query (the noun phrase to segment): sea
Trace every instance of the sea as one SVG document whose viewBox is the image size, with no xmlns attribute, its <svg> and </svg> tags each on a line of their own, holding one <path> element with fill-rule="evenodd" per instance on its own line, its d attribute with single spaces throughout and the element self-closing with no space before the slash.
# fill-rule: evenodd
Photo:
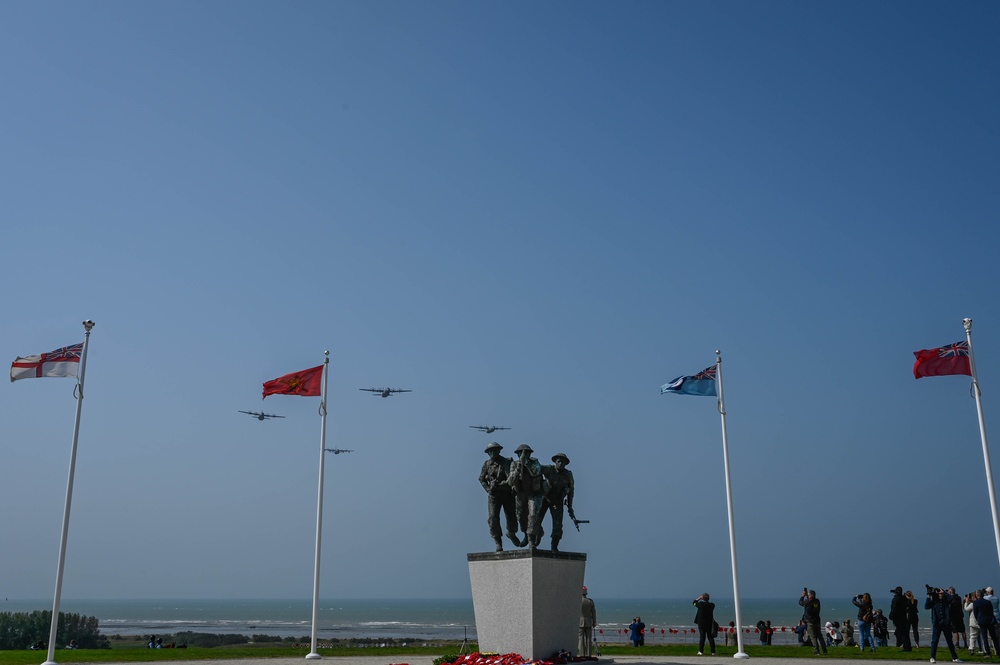
<svg viewBox="0 0 1000 665">
<path fill-rule="evenodd" d="M 309 639 L 311 631 L 312 600 L 208 600 L 198 599 L 110 600 L 62 599 L 59 611 L 96 617 L 103 635 L 166 635 L 186 631 L 221 634 L 263 635 Z M 317 639 L 403 640 L 418 643 L 476 640 L 475 616 L 472 599 L 326 600 L 319 602 Z M 697 639 L 693 624 L 694 608 L 691 599 L 606 599 L 592 595 L 597 606 L 599 642 L 628 644 L 628 626 L 637 615 L 646 625 L 646 644 L 691 642 Z M 797 598 L 785 599 L 741 599 L 741 620 L 746 644 L 757 642 L 756 622 L 769 619 L 775 630 L 773 644 L 795 644 L 794 628 L 803 614 Z M 843 601 L 823 599 L 823 622 L 856 618 L 856 609 L 848 598 Z M 0 605 L 0 612 L 51 610 L 52 601 L 7 598 Z M 716 603 L 715 618 L 722 627 L 736 618 L 733 599 L 712 599 Z"/>
</svg>

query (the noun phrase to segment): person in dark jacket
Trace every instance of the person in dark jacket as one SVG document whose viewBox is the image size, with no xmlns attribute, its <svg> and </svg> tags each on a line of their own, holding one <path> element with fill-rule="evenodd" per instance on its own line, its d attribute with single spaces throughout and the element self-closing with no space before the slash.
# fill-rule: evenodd
<svg viewBox="0 0 1000 665">
<path fill-rule="evenodd" d="M 645 624 L 642 622 L 640 617 L 635 617 L 632 623 L 629 627 L 629 637 L 634 647 L 639 647 L 644 645 L 644 640 Z"/>
<path fill-rule="evenodd" d="M 911 590 L 907 590 L 905 595 L 910 604 L 908 607 L 907 621 L 912 631 L 913 637 L 912 643 L 915 648 L 920 648 L 919 619 L 919 602 Z"/>
<path fill-rule="evenodd" d="M 870 594 L 866 593 L 855 596 L 852 600 L 853 604 L 858 607 L 857 621 L 856 625 L 859 633 L 858 642 L 862 652 L 864 652 L 867 644 L 873 654 L 875 651 L 875 644 L 872 633 L 872 627 L 874 620 L 873 604 Z"/>
<path fill-rule="evenodd" d="M 823 655 L 827 654 L 826 641 L 822 634 L 822 627 L 820 614 L 821 606 L 820 600 L 816 596 L 815 590 L 811 590 L 803 589 L 803 593 L 799 600 L 799 604 L 803 607 L 803 619 L 806 623 L 806 631 L 814 648 L 814 654 L 819 654 L 821 648 Z"/>
<path fill-rule="evenodd" d="M 925 605 L 925 609 L 930 610 L 932 626 L 932 632 L 930 662 L 934 663 L 940 637 L 943 633 L 954 663 L 963 662 L 958 659 L 951 633 L 952 627 L 950 615 L 951 597 L 944 589 L 928 587 Z"/>
<path fill-rule="evenodd" d="M 888 647 L 888 620 L 884 615 L 881 609 L 876 609 L 873 620 L 872 630 L 877 646 L 884 647 Z"/>
<path fill-rule="evenodd" d="M 699 632 L 699 646 L 698 655 L 703 655 L 706 636 L 711 650 L 711 655 L 716 655 L 715 636 L 714 603 L 710 602 L 708 593 L 704 593 L 692 602 L 697 608 L 695 619 L 694 623 L 697 625 Z"/>
<path fill-rule="evenodd" d="M 953 634 L 953 642 L 957 648 L 968 647 L 968 640 L 965 627 L 964 618 L 964 604 L 962 599 L 957 593 L 954 587 L 949 587 L 948 592 L 952 599 L 950 610 Z"/>
<path fill-rule="evenodd" d="M 904 652 L 912 651 L 909 635 L 908 610 L 909 602 L 904 595 L 901 587 L 899 586 L 892 590 L 893 595 L 890 607 L 889 619 L 893 623 L 896 640 L 896 646 L 901 647 Z"/>
<path fill-rule="evenodd" d="M 972 603 L 973 612 L 980 629 L 984 651 L 988 657 L 992 657 L 990 646 L 991 639 L 995 648 L 1000 652 L 1000 648 L 997 644 L 997 627 L 994 613 L 992 603 L 984 597 L 983 589 L 975 591 L 975 599 Z"/>
</svg>

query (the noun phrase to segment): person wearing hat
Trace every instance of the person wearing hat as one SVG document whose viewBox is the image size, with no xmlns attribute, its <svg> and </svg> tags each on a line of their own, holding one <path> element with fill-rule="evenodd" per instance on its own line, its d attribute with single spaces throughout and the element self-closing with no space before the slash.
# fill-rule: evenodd
<svg viewBox="0 0 1000 665">
<path fill-rule="evenodd" d="M 990 602 L 993 605 L 995 618 L 998 621 L 1000 621 L 1000 598 L 994 595 L 994 588 L 988 585 L 985 589 L 984 598 Z"/>
<path fill-rule="evenodd" d="M 894 594 L 893 595 L 890 606 L 889 620 L 893 623 L 896 640 L 896 646 L 901 647 L 904 652 L 912 651 L 909 635 L 908 609 L 910 604 L 908 599 L 903 594 L 902 587 L 898 586 L 890 592 Z"/>
<path fill-rule="evenodd" d="M 516 535 L 517 527 L 516 510 L 514 496 L 508 481 L 508 475 L 513 460 L 501 455 L 502 446 L 496 442 L 491 442 L 484 451 L 490 457 L 483 465 L 479 479 L 488 497 L 488 521 L 489 531 L 496 544 L 496 551 L 503 551 L 503 546 L 500 519 L 500 512 L 504 513 L 506 525 L 506 534 L 517 547 L 523 545 Z"/>
<path fill-rule="evenodd" d="M 574 489 L 574 478 L 572 472 L 565 468 L 569 463 L 569 458 L 563 453 L 558 453 L 551 458 L 554 464 L 542 466 L 542 470 L 548 486 L 543 503 L 541 516 L 539 522 L 543 520 L 546 513 L 550 514 L 552 519 L 551 548 L 553 552 L 558 551 L 558 545 L 563 535 L 564 504 L 572 520 L 576 519 L 573 507 Z"/>
<path fill-rule="evenodd" d="M 532 551 L 537 548 L 542 535 L 540 523 L 542 504 L 547 488 L 541 465 L 537 459 L 531 456 L 534 451 L 526 444 L 522 444 L 516 450 L 518 457 L 511 465 L 508 482 L 514 492 L 518 523 L 525 537 L 521 539 L 522 546 L 527 544 Z"/>
<path fill-rule="evenodd" d="M 584 657 L 591 657 L 593 654 L 593 632 L 597 624 L 596 607 L 594 601 L 588 597 L 588 590 L 586 586 L 582 586 L 582 609 L 579 627 L 579 640 L 577 656 Z"/>
</svg>

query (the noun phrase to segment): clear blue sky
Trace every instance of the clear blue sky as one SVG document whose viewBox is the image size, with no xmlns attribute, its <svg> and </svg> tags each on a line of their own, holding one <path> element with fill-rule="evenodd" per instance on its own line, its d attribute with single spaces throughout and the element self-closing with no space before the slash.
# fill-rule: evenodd
<svg viewBox="0 0 1000 665">
<path fill-rule="evenodd" d="M 328 458 L 322 596 L 350 598 L 469 596 L 466 553 L 492 550 L 478 475 L 487 442 L 532 445 L 542 460 L 565 451 L 577 478 L 577 515 L 593 523 L 567 532 L 562 549 L 588 553 L 587 581 L 595 597 L 732 595 L 720 421 L 712 398 L 660 396 L 662 382 L 706 368 L 723 351 L 742 593 L 748 597 L 795 597 L 805 584 L 829 598 L 931 583 L 967 589 L 1000 582 L 976 413 L 967 377 L 912 379 L 912 351 L 962 340 L 961 318 L 971 316 L 987 421 L 1000 445 L 998 268 L 1000 4 L 988 2 L 545 2 L 7 2 L 0 10 L 0 77 L 4 82 L 0 152 L 6 316 L 0 322 L 0 349 L 6 361 L 83 340 L 81 320 L 94 319 L 63 597 L 310 597 L 319 434 L 316 398 L 260 397 L 262 381 L 332 359 L 328 445 L 357 452 Z M 74 415 L 71 379 L 8 383 L 1 395 L 0 532 L 4 533 L 0 596 L 51 598 Z M 411 388 L 405 396 L 378 400 L 357 388 L 384 385 Z M 263 409 L 287 419 L 260 423 L 236 411 Z M 480 423 L 512 427 L 490 436 L 468 428 Z"/>
</svg>

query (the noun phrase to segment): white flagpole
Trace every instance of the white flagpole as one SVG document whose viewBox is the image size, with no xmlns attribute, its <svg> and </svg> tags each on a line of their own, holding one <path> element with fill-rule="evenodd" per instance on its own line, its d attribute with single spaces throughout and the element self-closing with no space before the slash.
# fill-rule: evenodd
<svg viewBox="0 0 1000 665">
<path fill-rule="evenodd" d="M 325 351 L 323 386 L 320 406 L 321 424 L 321 438 L 319 452 L 320 458 L 319 465 L 317 511 L 315 554 L 313 595 L 311 623 L 311 648 L 310 653 L 306 655 L 305 659 L 318 659 L 322 658 L 317 649 L 317 632 L 320 577 L 321 548 L 322 536 L 322 522 L 325 464 L 325 448 L 327 409 L 326 405 L 329 369 L 329 351 Z"/>
<path fill-rule="evenodd" d="M 85 372 L 90 333 L 95 324 L 92 320 L 86 320 L 82 322 L 85 329 L 85 339 L 81 355 L 78 379 L 74 391 L 77 401 L 66 494 L 61 532 L 59 555 L 47 655 L 47 659 L 43 665 L 57 665 L 55 659 L 55 653 L 62 585 L 74 480 L 84 389 Z"/>
<path fill-rule="evenodd" d="M 983 450 L 985 468 L 998 556 L 998 562 L 1000 562 L 1000 518 L 998 518 L 998 512 L 996 494 L 993 479 L 981 397 L 974 357 L 971 335 L 972 318 L 964 318 L 963 323 L 966 333 L 969 350 L 970 368 L 972 376 L 972 390 L 976 401 L 979 425 Z"/>
<path fill-rule="evenodd" d="M 744 652 L 742 624 L 735 536 L 734 517 L 730 472 L 727 429 L 722 376 L 722 364 L 721 351 L 716 349 L 717 360 L 718 409 L 721 415 L 722 435 L 724 458 L 730 544 L 732 567 L 738 650 L 733 658 L 746 659 L 750 656 Z"/>
</svg>

